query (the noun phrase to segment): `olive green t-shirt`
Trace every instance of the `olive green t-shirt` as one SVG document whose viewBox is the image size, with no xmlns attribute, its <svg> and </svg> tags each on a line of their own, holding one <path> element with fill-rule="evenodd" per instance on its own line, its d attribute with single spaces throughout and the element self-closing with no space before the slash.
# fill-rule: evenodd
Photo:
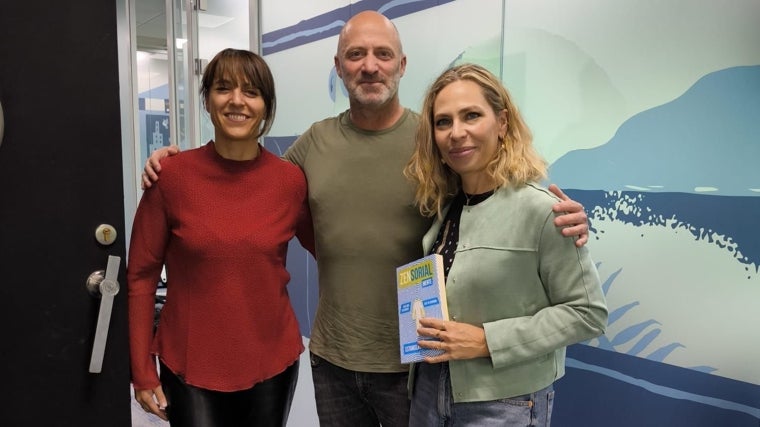
<svg viewBox="0 0 760 427">
<path fill-rule="evenodd" d="M 414 150 L 414 139 L 419 116 L 408 108 L 394 126 L 383 131 L 364 131 L 352 125 L 347 111 L 338 116 L 315 123 L 286 151 L 284 158 L 302 167 L 307 179 L 310 207 L 314 223 L 319 279 L 319 300 L 309 350 L 334 364 L 351 370 L 366 372 L 404 372 L 409 367 L 400 364 L 395 268 L 423 256 L 421 242 L 432 221 L 422 216 L 414 205 L 414 187 L 401 173 Z"/>
</svg>

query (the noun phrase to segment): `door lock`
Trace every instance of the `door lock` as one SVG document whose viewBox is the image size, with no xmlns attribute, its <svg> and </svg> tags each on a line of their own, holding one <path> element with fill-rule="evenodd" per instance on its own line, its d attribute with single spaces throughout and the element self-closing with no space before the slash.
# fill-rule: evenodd
<svg viewBox="0 0 760 427">
<path fill-rule="evenodd" d="M 108 224 L 100 224 L 96 229 L 95 233 L 95 237 L 98 242 L 103 245 L 108 246 L 114 243 L 117 237 L 117 233 L 116 229 L 112 226 Z"/>
</svg>

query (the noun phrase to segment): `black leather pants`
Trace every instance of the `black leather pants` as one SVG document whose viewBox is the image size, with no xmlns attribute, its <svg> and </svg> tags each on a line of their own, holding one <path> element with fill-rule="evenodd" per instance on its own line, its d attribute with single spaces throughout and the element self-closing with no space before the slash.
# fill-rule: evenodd
<svg viewBox="0 0 760 427">
<path fill-rule="evenodd" d="M 233 392 L 222 392 L 204 389 L 188 385 L 162 363 L 160 374 L 163 389 L 168 401 L 167 412 L 171 427 L 234 427 L 263 426 L 280 427 L 286 424 L 297 380 L 299 362 L 297 361 L 281 374 L 257 384 L 250 389 Z"/>
</svg>

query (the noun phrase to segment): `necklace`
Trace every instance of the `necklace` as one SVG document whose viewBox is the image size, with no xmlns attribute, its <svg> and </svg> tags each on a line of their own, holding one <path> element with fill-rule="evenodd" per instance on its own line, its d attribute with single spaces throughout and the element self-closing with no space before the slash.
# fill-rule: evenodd
<svg viewBox="0 0 760 427">
<path fill-rule="evenodd" d="M 486 192 L 478 194 L 468 194 L 462 190 L 465 200 L 465 206 L 471 206 L 476 205 L 482 202 L 487 199 L 492 195 L 493 195 L 495 190 L 492 189 Z"/>
</svg>

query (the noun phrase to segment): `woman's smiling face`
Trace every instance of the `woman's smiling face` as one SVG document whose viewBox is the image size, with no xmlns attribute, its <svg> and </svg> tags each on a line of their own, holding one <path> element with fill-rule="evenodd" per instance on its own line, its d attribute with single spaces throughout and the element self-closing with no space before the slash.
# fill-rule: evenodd
<svg viewBox="0 0 760 427">
<path fill-rule="evenodd" d="M 501 142 L 499 137 L 505 134 L 507 127 L 507 110 L 496 113 L 486 100 L 480 87 L 477 83 L 467 80 L 457 80 L 444 87 L 438 94 L 433 105 L 433 116 L 434 138 L 442 158 L 449 167 L 461 177 L 464 190 L 469 193 L 479 192 L 478 183 L 486 184 L 490 180 L 486 172 L 486 167 L 496 156 Z"/>
<path fill-rule="evenodd" d="M 215 138 L 216 142 L 235 141 L 256 141 L 262 121 L 266 113 L 265 104 L 259 90 L 248 83 L 239 83 L 221 79 L 214 82 L 209 92 L 206 107 L 215 128 Z"/>
</svg>

